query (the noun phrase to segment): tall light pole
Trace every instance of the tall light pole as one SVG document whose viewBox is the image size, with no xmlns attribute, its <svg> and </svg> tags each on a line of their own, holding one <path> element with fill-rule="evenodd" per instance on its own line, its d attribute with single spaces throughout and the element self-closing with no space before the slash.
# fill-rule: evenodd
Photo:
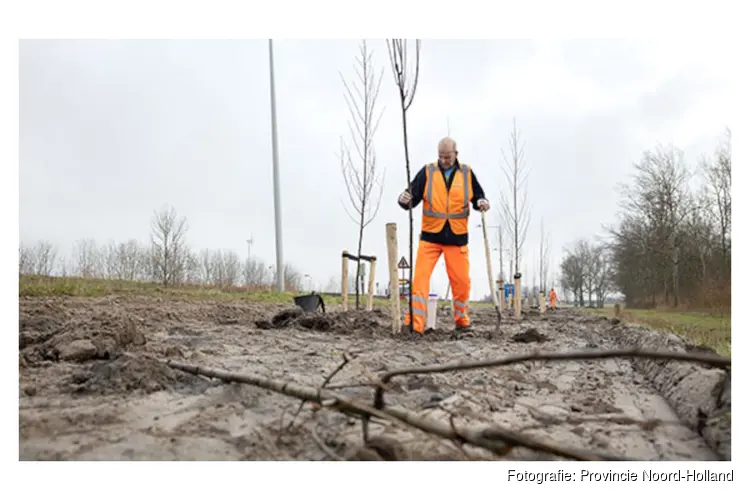
<svg viewBox="0 0 750 500">
<path fill-rule="evenodd" d="M 269 62 L 271 110 L 272 143 L 273 157 L 274 206 L 275 218 L 276 254 L 276 266 L 277 288 L 279 293 L 284 293 L 284 276 L 283 253 L 281 215 L 280 186 L 278 160 L 278 151 L 276 109 L 275 86 L 274 70 L 273 47 L 272 39 L 269 39 Z"/>
</svg>

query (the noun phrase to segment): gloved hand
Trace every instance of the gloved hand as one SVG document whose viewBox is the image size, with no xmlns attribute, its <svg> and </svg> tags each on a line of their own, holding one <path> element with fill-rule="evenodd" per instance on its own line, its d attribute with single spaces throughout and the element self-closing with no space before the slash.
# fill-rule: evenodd
<svg viewBox="0 0 750 500">
<path fill-rule="evenodd" d="M 485 199 L 481 199 L 477 201 L 477 203 L 479 210 L 484 212 L 488 211 L 490 207 L 489 202 L 489 201 Z"/>
<path fill-rule="evenodd" d="M 412 196 L 410 195 L 408 191 L 403 191 L 400 196 L 398 200 L 400 203 L 408 206 L 412 200 Z"/>
</svg>

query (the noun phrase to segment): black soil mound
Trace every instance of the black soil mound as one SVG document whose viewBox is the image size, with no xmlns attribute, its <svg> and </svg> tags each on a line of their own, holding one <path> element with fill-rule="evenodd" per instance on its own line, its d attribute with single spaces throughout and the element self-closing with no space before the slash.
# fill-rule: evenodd
<svg viewBox="0 0 750 500">
<path fill-rule="evenodd" d="M 522 332 L 517 334 L 511 337 L 511 341 L 519 343 L 541 343 L 549 341 L 548 337 L 542 334 L 535 328 L 530 328 Z"/>
<path fill-rule="evenodd" d="M 345 334 L 353 333 L 362 334 L 380 334 L 389 332 L 387 315 L 381 310 L 366 311 L 358 310 L 334 313 L 310 313 L 299 308 L 282 310 L 269 320 L 261 320 L 256 322 L 256 327 L 267 330 L 289 328 L 304 329 Z"/>
</svg>

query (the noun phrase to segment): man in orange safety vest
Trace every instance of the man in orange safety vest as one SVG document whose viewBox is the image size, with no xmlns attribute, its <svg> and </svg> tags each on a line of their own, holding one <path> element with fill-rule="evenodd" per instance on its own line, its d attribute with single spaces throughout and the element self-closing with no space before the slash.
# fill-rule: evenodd
<svg viewBox="0 0 750 500">
<path fill-rule="evenodd" d="M 468 238 L 470 203 L 475 210 L 486 211 L 490 208 L 483 190 L 470 166 L 458 162 L 456 142 L 447 136 L 438 142 L 438 161 L 424 166 L 416 174 L 411 183 L 411 197 L 408 191 L 401 193 L 398 200 L 400 206 L 406 210 L 423 202 L 421 235 L 417 253 L 412 285 L 413 331 L 424 334 L 431 274 L 440 256 L 444 254 L 446 267 L 452 290 L 454 319 L 457 331 L 469 330 L 471 324 L 468 312 L 470 284 Z M 403 330 L 407 331 L 412 321 L 407 310 Z"/>
</svg>

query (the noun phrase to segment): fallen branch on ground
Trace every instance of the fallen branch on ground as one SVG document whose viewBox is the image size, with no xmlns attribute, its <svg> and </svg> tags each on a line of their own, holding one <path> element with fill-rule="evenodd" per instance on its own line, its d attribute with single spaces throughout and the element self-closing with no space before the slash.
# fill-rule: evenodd
<svg viewBox="0 0 750 500">
<path fill-rule="evenodd" d="M 502 428 L 496 425 L 467 427 L 455 425 L 421 417 L 406 409 L 397 407 L 374 408 L 368 404 L 352 400 L 327 389 L 303 386 L 295 383 L 270 379 L 259 375 L 233 373 L 169 360 L 165 362 L 169 367 L 189 373 L 215 378 L 228 382 L 244 383 L 305 400 L 318 402 L 322 407 L 366 417 L 380 417 L 401 425 L 406 425 L 443 438 L 472 445 L 489 450 L 499 456 L 505 456 L 515 445 L 575 460 L 589 461 L 608 460 L 629 460 L 625 458 L 599 455 L 588 451 L 568 448 L 536 438 L 528 437 L 511 430 Z"/>
</svg>

